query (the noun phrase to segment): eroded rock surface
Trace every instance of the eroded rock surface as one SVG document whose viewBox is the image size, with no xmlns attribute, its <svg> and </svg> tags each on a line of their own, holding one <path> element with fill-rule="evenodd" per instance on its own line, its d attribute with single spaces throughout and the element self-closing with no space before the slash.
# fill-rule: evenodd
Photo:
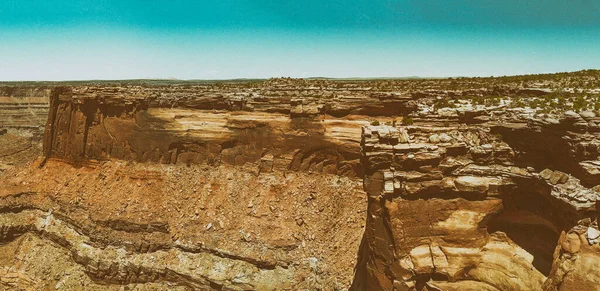
<svg viewBox="0 0 600 291">
<path fill-rule="evenodd" d="M 547 169 L 538 172 L 535 167 L 540 165 L 520 158 L 524 155 L 541 155 L 546 153 L 517 153 L 494 129 L 507 126 L 491 123 L 464 124 L 460 128 L 438 127 L 416 123 L 411 126 L 370 126 L 363 128 L 362 140 L 363 164 L 365 168 L 364 188 L 369 198 L 367 226 L 363 240 L 353 287 L 357 290 L 581 290 L 583 285 L 595 290 L 599 282 L 591 270 L 598 259 L 596 251 L 586 251 L 594 248 L 598 235 L 596 203 L 599 193 L 582 185 L 579 179 L 564 172 Z M 539 142 L 535 139 L 523 139 L 520 144 Z M 581 226 L 582 221 L 589 221 L 587 228 Z M 550 160 L 546 165 L 555 165 L 556 160 Z M 585 243 L 582 253 L 577 253 Z M 534 126 L 526 129 L 536 131 Z M 524 146 L 537 147 L 533 144 Z"/>
<path fill-rule="evenodd" d="M 600 186 L 598 94 L 594 89 L 555 91 L 556 85 L 545 76 L 470 79 L 347 81 L 276 79 L 258 82 L 182 83 L 130 83 L 27 85 L 3 88 L 0 121 L 0 270 L 0 290 L 510 290 L 598 290 L 600 280 L 595 271 L 599 268 L 598 191 Z M 590 83 L 597 79 L 594 72 L 556 75 L 563 89 L 575 79 Z"/>
<path fill-rule="evenodd" d="M 49 103 L 49 96 L 52 88 L 46 87 L 4 87 L 0 86 L 0 173 L 10 168 L 22 166 L 34 159 L 41 154 L 42 147 L 41 142 L 48 113 Z"/>
</svg>

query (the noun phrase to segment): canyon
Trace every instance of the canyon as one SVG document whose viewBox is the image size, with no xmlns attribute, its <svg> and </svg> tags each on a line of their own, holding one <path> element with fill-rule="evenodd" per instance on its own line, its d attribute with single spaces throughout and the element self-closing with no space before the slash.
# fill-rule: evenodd
<svg viewBox="0 0 600 291">
<path fill-rule="evenodd" d="M 598 224 L 600 186 L 600 71 L 582 71 L 571 73 L 490 78 L 366 80 L 288 79 L 218 81 L 174 81 L 156 80 L 50 83 L 0 84 L 0 288 L 10 290 L 492 290 L 600 290 L 600 232 Z"/>
</svg>

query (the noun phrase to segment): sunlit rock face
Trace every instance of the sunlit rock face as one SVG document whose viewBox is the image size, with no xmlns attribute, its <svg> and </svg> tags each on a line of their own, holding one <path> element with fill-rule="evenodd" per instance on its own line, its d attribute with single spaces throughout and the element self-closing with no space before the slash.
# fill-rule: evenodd
<svg viewBox="0 0 600 291">
<path fill-rule="evenodd" d="M 0 86 L 0 173 L 11 168 L 21 166 L 29 162 L 42 153 L 41 141 L 43 137 L 44 127 L 47 119 L 49 104 L 49 96 L 52 89 L 48 87 L 4 86 Z"/>
<path fill-rule="evenodd" d="M 48 120 L 44 142 L 46 155 L 71 161 L 102 160 L 113 158 L 132 161 L 168 164 L 214 164 L 222 162 L 233 165 L 243 165 L 247 163 L 260 163 L 265 170 L 307 170 L 349 176 L 362 176 L 359 148 L 361 126 L 368 124 L 368 116 L 360 115 L 366 113 L 388 119 L 392 109 L 403 111 L 412 97 L 393 96 L 388 99 L 371 97 L 326 99 L 321 97 L 306 98 L 299 100 L 282 94 L 270 97 L 255 96 L 250 92 L 232 93 L 224 96 L 203 88 L 179 89 L 167 88 L 162 91 L 152 88 L 126 87 L 59 87 L 53 91 L 51 108 Z"/>
<path fill-rule="evenodd" d="M 324 98 L 328 91 L 309 89 L 312 96 L 298 100 L 289 88 L 267 87 L 254 92 L 243 86 L 215 90 L 210 87 L 68 86 L 54 88 L 49 95 L 49 112 L 43 139 L 43 157 L 31 159 L 29 165 L 9 169 L 1 176 L 0 199 L 0 266 L 7 266 L 2 287 L 24 286 L 31 289 L 90 290 L 118 290 L 125 288 L 144 290 L 340 290 L 350 286 L 365 222 L 366 200 L 361 184 L 363 173 L 360 157 L 361 128 L 375 119 L 391 121 L 391 109 L 400 110 L 412 97 L 408 96 L 372 97 L 370 93 L 337 90 L 339 97 Z"/>
<path fill-rule="evenodd" d="M 589 273 L 597 262 L 596 240 L 600 235 L 596 221 L 597 217 L 596 202 L 599 193 L 582 185 L 580 180 L 564 172 L 545 169 L 539 172 L 526 162 L 519 160 L 522 156 L 540 154 L 517 152 L 491 129 L 506 125 L 482 124 L 454 127 L 437 127 L 424 123 L 416 123 L 410 126 L 368 126 L 363 128 L 361 145 L 363 166 L 365 171 L 364 188 L 368 196 L 367 224 L 359 255 L 359 262 L 353 286 L 354 290 L 580 290 L 581 286 L 590 286 L 591 290 L 598 288 L 598 277 Z M 537 145 L 527 144 L 530 148 Z"/>
<path fill-rule="evenodd" d="M 9 98 L 38 98 L 14 112 L 21 123 L 28 111 L 38 129 L 0 125 L 0 190 L 0 289 L 53 290 L 566 290 L 596 290 L 600 283 L 597 273 L 600 236 L 597 217 L 600 118 L 590 108 L 576 112 L 563 108 L 545 113 L 531 106 L 555 101 L 551 90 L 512 84 L 502 79 L 340 81 L 277 79 L 260 82 L 201 84 L 82 84 L 13 90 Z"/>
</svg>

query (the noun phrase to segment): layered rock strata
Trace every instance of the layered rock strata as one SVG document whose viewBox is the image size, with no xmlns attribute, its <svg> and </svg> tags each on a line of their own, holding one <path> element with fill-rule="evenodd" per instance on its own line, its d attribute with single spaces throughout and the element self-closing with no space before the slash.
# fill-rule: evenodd
<svg viewBox="0 0 600 291">
<path fill-rule="evenodd" d="M 37 87 L 13 86 L 0 86 L 0 129 L 11 130 L 31 130 L 37 132 L 43 130 L 47 117 L 49 105 L 49 96 L 52 88 Z"/>
<path fill-rule="evenodd" d="M 542 157 L 553 149 L 525 152 L 527 148 L 540 148 L 535 138 L 520 141 L 520 152 L 514 150 L 504 139 L 514 140 L 507 124 L 481 124 L 456 127 L 435 127 L 417 124 L 403 127 L 373 126 L 363 128 L 362 141 L 363 165 L 365 169 L 364 188 L 368 195 L 367 226 L 361 247 L 354 285 L 355 290 L 581 290 L 579 286 L 588 286 L 595 291 L 599 282 L 593 275 L 585 276 L 597 259 L 593 240 L 582 241 L 586 228 L 594 237 L 598 230 L 596 203 L 599 193 L 580 184 L 580 180 L 566 173 L 547 169 L 538 172 Z M 520 127 L 524 131 L 540 132 L 536 127 Z M 555 124 L 569 124 L 569 115 Z M 558 165 L 556 160 L 547 160 L 546 165 Z M 566 143 L 576 149 L 579 143 Z M 586 247 L 579 253 L 579 246 L 585 243 Z M 575 140 L 564 134 L 566 140 Z M 585 280 L 574 284 L 573 280 Z"/>
<path fill-rule="evenodd" d="M 41 154 L 41 142 L 48 113 L 49 103 L 50 88 L 30 87 L 4 87 L 0 86 L 0 173 L 10 168 L 17 166 L 21 166 L 34 159 Z"/>
<path fill-rule="evenodd" d="M 546 86 L 553 84 L 543 81 L 494 79 L 340 81 L 277 79 L 258 82 L 170 83 L 166 81 L 81 84 L 37 89 L 31 86 L 9 89 L 11 96 L 50 96 L 42 157 L 21 156 L 31 164 L 14 163 L 0 175 L 0 288 L 43 290 L 337 290 L 504 290 L 594 290 L 600 285 L 594 271 L 597 266 L 600 236 L 597 223 L 599 133 L 600 121 L 590 106 L 582 110 L 583 103 L 595 102 L 595 91 L 585 89 L 583 101 L 572 95 L 567 103 Z M 21 128 L 7 129 L 4 150 L 14 148 L 9 157 L 20 156 L 15 136 L 25 137 Z M 555 109 L 540 108 L 540 102 L 563 104 Z M 587 83 L 594 80 L 593 72 L 583 74 Z M 579 113 L 563 109 L 577 105 Z M 577 77 L 567 74 L 561 84 Z"/>
<path fill-rule="evenodd" d="M 365 102 L 372 102 L 371 107 L 386 110 L 387 106 L 405 103 L 402 98 L 393 101 L 365 99 L 360 102 L 337 100 L 334 106 L 326 102 L 318 104 L 308 100 L 252 98 L 248 100 L 235 97 L 194 96 L 178 99 L 169 95 L 164 97 L 151 90 L 145 91 L 139 88 L 86 88 L 61 87 L 53 91 L 51 108 L 46 129 L 44 148 L 45 155 L 75 162 L 113 158 L 141 162 L 152 162 L 166 164 L 217 164 L 221 162 L 233 165 L 258 164 L 262 170 L 306 170 L 352 176 L 362 176 L 359 148 L 360 127 L 369 122 L 359 116 L 366 109 L 360 106 Z M 351 111 L 356 118 L 335 118 L 335 114 L 344 115 Z M 323 111 L 326 106 L 328 115 Z"/>
<path fill-rule="evenodd" d="M 365 199 L 360 184 L 362 173 L 360 162 L 360 131 L 370 117 L 352 114 L 341 118 L 325 114 L 302 114 L 309 108 L 287 98 L 287 112 L 246 111 L 239 107 L 220 109 L 219 105 L 204 109 L 188 103 L 161 105 L 145 95 L 136 99 L 131 87 L 119 96 L 112 95 L 113 87 L 97 91 L 80 87 L 59 87 L 53 91 L 44 141 L 44 156 L 26 167 L 6 170 L 0 194 L 2 240 L 6 253 L 15 248 L 17 254 L 31 254 L 29 240 L 37 241 L 34 250 L 52 249 L 57 262 L 56 270 L 49 274 L 37 271 L 44 267 L 28 257 L 11 258 L 1 262 L 13 262 L 19 273 L 32 274 L 32 286 L 70 290 L 99 288 L 98 284 L 160 290 L 170 288 L 190 290 L 286 290 L 343 289 L 350 285 L 359 244 L 364 228 Z M 65 277 L 64 269 L 73 270 L 74 276 Z"/>
</svg>

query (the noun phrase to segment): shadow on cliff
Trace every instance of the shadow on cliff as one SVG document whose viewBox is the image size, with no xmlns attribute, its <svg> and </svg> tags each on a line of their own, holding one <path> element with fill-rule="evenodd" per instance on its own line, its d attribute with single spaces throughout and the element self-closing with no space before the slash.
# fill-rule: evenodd
<svg viewBox="0 0 600 291">
<path fill-rule="evenodd" d="M 44 154 L 46 159 L 51 157 L 65 160 L 76 166 L 81 166 L 92 160 L 104 160 L 112 158 L 138 162 L 150 162 L 168 164 L 184 163 L 188 165 L 206 163 L 212 165 L 222 162 L 234 165 L 243 165 L 247 163 L 259 163 L 262 170 L 294 170 L 320 172 L 358 177 L 362 176 L 362 168 L 359 161 L 360 156 L 358 144 L 354 147 L 344 146 L 326 139 L 324 133 L 326 128 L 320 122 L 308 117 L 290 118 L 287 128 L 280 128 L 268 122 L 260 123 L 248 121 L 241 125 L 239 120 L 229 119 L 218 137 L 207 136 L 202 129 L 180 129 L 174 120 L 150 114 L 148 104 L 143 100 L 135 100 L 126 103 L 122 98 L 116 100 L 93 98 L 74 99 L 71 87 L 59 87 L 52 91 L 50 110 L 44 140 Z M 209 114 L 214 111 L 204 112 Z"/>
</svg>

